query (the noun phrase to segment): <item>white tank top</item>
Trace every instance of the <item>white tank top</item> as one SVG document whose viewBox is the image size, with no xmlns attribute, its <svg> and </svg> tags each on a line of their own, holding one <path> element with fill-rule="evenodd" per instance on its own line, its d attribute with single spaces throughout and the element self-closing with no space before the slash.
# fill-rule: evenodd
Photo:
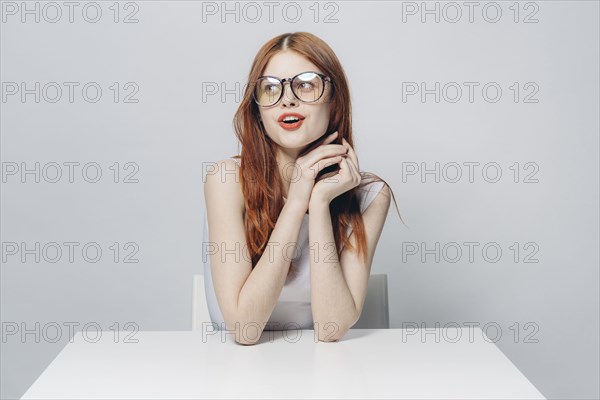
<svg viewBox="0 0 600 400">
<path fill-rule="evenodd" d="M 297 250 L 291 263 L 292 273 L 288 275 L 277 303 L 264 330 L 305 329 L 314 329 L 312 316 L 310 282 L 310 250 L 308 244 L 308 222 L 309 214 L 305 214 L 299 233 Z M 215 329 L 226 330 L 226 326 L 218 304 L 212 280 L 210 256 L 206 254 L 207 245 L 202 245 L 203 254 L 205 291 L 209 313 Z M 384 186 L 384 182 L 372 182 L 357 191 L 359 195 L 361 215 Z M 204 220 L 203 243 L 209 243 L 209 234 L 206 209 L 204 209 Z M 239 164 L 239 159 L 233 159 Z M 352 232 L 349 228 L 348 235 Z"/>
</svg>

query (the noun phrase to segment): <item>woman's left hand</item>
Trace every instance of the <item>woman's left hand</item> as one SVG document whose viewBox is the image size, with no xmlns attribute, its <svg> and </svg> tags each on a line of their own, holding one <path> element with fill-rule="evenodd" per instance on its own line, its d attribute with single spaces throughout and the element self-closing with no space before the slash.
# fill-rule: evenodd
<svg viewBox="0 0 600 400">
<path fill-rule="evenodd" d="M 342 137 L 342 143 L 347 149 L 347 155 L 339 162 L 340 168 L 337 173 L 319 181 L 314 186 L 311 195 L 311 203 L 314 201 L 323 201 L 328 204 L 339 195 L 357 186 L 361 183 L 362 178 L 359 172 L 359 165 L 357 156 L 353 149 L 346 140 Z"/>
</svg>

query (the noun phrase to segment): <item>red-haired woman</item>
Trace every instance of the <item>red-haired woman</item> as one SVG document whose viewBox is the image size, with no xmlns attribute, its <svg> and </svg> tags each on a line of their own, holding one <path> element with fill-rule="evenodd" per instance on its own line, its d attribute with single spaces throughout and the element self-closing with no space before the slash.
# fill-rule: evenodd
<svg viewBox="0 0 600 400">
<path fill-rule="evenodd" d="M 324 41 L 309 32 L 281 34 L 263 45 L 254 59 L 243 98 L 234 119 L 234 127 L 241 146 L 241 155 L 217 162 L 214 171 L 206 177 L 204 192 L 206 204 L 204 248 L 212 248 L 210 256 L 204 258 L 206 294 L 211 319 L 216 329 L 231 330 L 238 344 L 256 344 L 264 330 L 314 329 L 315 337 L 322 341 L 338 341 L 359 319 L 365 298 L 374 253 L 388 213 L 391 190 L 385 181 L 359 170 L 358 158 L 353 148 L 350 95 L 346 76 L 336 55 Z"/>
</svg>

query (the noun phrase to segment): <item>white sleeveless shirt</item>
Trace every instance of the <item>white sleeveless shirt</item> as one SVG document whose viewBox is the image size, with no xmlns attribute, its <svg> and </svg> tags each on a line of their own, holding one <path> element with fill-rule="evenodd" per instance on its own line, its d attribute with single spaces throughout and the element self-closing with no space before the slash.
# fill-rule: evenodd
<svg viewBox="0 0 600 400">
<path fill-rule="evenodd" d="M 305 214 L 299 233 L 297 250 L 291 261 L 293 272 L 287 276 L 286 280 L 277 303 L 264 330 L 309 329 L 314 329 L 312 315 L 310 281 L 310 252 L 308 240 L 308 222 L 309 214 Z M 206 243 L 210 242 L 207 218 L 205 207 L 204 214 L 204 224 L 202 254 L 204 265 L 204 278 L 206 297 L 209 313 L 215 330 L 226 330 L 226 325 L 218 304 L 212 280 L 210 255 L 206 254 Z M 383 187 L 384 182 L 372 182 L 357 191 L 358 192 L 361 215 Z M 233 158 L 239 165 L 240 160 Z M 348 236 L 352 233 L 349 228 Z M 289 254 L 293 254 L 293 248 Z"/>
</svg>

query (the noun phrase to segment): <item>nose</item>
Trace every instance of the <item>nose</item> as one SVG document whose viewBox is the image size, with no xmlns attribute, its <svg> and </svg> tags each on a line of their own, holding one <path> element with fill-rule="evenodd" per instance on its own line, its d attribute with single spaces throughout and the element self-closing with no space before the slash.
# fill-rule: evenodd
<svg viewBox="0 0 600 400">
<path fill-rule="evenodd" d="M 293 93 L 291 87 L 291 83 L 289 82 L 284 82 L 284 92 L 282 100 L 282 106 L 285 107 L 293 107 L 297 106 L 298 101 L 296 97 Z"/>
</svg>

